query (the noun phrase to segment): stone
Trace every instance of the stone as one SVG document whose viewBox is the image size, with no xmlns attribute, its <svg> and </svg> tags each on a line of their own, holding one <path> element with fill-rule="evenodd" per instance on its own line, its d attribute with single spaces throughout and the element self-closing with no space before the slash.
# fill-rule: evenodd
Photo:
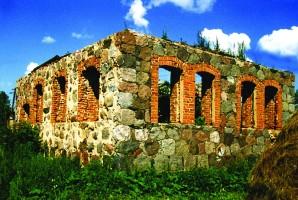
<svg viewBox="0 0 298 200">
<path fill-rule="evenodd" d="M 135 69 L 127 68 L 120 68 L 119 71 L 119 76 L 123 81 L 132 82 L 136 82 L 136 71 Z"/>
<path fill-rule="evenodd" d="M 139 141 L 146 141 L 148 138 L 148 130 L 146 129 L 136 129 L 135 132 L 135 139 Z"/>
<path fill-rule="evenodd" d="M 195 64 L 199 63 L 200 59 L 200 57 L 195 53 L 193 54 L 191 54 L 188 59 L 188 62 L 191 64 Z"/>
<path fill-rule="evenodd" d="M 168 128 L 167 135 L 168 137 L 175 140 L 179 140 L 180 139 L 178 131 L 176 129 L 170 128 L 169 130 Z"/>
<path fill-rule="evenodd" d="M 136 93 L 138 92 L 138 88 L 137 84 L 133 83 L 124 82 L 120 82 L 118 86 L 119 91 L 122 92 L 132 93 Z"/>
<path fill-rule="evenodd" d="M 265 149 L 266 148 L 262 145 L 253 145 L 252 148 L 252 152 L 258 154 L 262 154 Z"/>
<path fill-rule="evenodd" d="M 110 131 L 109 128 L 105 127 L 102 131 L 102 139 L 109 139 L 110 135 Z"/>
<path fill-rule="evenodd" d="M 252 154 L 252 146 L 246 146 L 242 148 L 241 151 L 242 152 L 244 156 L 248 156 Z"/>
<path fill-rule="evenodd" d="M 162 131 L 159 127 L 153 127 L 151 130 L 151 131 L 149 135 L 150 138 L 153 139 L 160 140 L 165 139 L 166 133 L 163 129 Z"/>
<path fill-rule="evenodd" d="M 239 152 L 240 150 L 240 145 L 237 143 L 235 143 L 230 146 L 231 154 L 235 154 Z"/>
<path fill-rule="evenodd" d="M 189 142 L 189 153 L 193 155 L 199 154 L 198 153 L 198 143 L 195 139 L 191 139 Z"/>
<path fill-rule="evenodd" d="M 257 144 L 260 145 L 264 145 L 265 144 L 265 140 L 264 136 L 259 136 L 261 137 L 257 137 Z"/>
<path fill-rule="evenodd" d="M 152 167 L 152 163 L 150 158 L 144 155 L 140 155 L 142 156 L 138 156 L 135 160 L 134 158 L 133 165 L 135 170 L 138 171 L 146 171 L 151 169 Z"/>
<path fill-rule="evenodd" d="M 129 54 L 123 54 L 117 58 L 117 62 L 119 66 L 121 66 L 129 68 L 133 68 L 135 65 L 136 61 L 136 57 Z"/>
<path fill-rule="evenodd" d="M 295 104 L 289 104 L 289 112 L 294 113 L 296 109 L 295 108 Z"/>
<path fill-rule="evenodd" d="M 172 155 L 171 157 L 170 155 L 169 164 L 169 170 L 172 171 L 179 171 L 183 170 L 183 161 L 182 156 Z"/>
<path fill-rule="evenodd" d="M 146 84 L 148 82 L 149 78 L 149 74 L 144 72 L 138 72 L 137 75 L 137 83 L 140 84 Z"/>
<path fill-rule="evenodd" d="M 227 79 L 227 81 L 231 83 L 231 84 L 235 84 L 235 78 L 232 76 L 228 76 Z"/>
<path fill-rule="evenodd" d="M 169 160 L 168 156 L 162 155 L 157 155 L 154 159 L 154 169 L 158 172 L 168 171 L 169 169 Z"/>
<path fill-rule="evenodd" d="M 118 143 L 116 151 L 123 154 L 127 155 L 130 154 L 130 155 L 134 152 L 139 148 L 139 143 L 138 141 L 134 141 L 128 140 L 130 141 L 123 141 L 119 142 L 119 145 Z"/>
<path fill-rule="evenodd" d="M 208 155 L 198 155 L 197 158 L 197 167 L 202 168 L 208 168 L 209 166 Z"/>
<path fill-rule="evenodd" d="M 186 48 L 178 48 L 177 57 L 181 60 L 185 62 L 186 62 L 189 56 L 189 53 L 184 49 Z"/>
<path fill-rule="evenodd" d="M 175 153 L 175 140 L 171 139 L 163 139 L 165 140 L 161 140 L 160 143 L 160 150 L 159 152 L 164 155 L 171 156 L 169 155 L 174 155 Z"/>
<path fill-rule="evenodd" d="M 241 72 L 240 71 L 240 67 L 237 65 L 232 65 L 232 67 L 230 73 L 231 76 L 239 76 Z"/>
<path fill-rule="evenodd" d="M 205 142 L 205 150 L 206 154 L 210 154 L 215 152 L 215 144 L 212 142 Z"/>
<path fill-rule="evenodd" d="M 136 119 L 135 116 L 135 112 L 129 109 L 121 109 L 121 115 L 120 113 L 121 123 L 125 125 L 130 125 L 134 124 Z"/>
<path fill-rule="evenodd" d="M 221 105 L 221 111 L 226 114 L 232 112 L 233 112 L 235 106 L 234 106 L 233 102 L 229 101 L 223 101 Z"/>
<path fill-rule="evenodd" d="M 129 126 L 121 125 L 116 126 L 113 130 L 113 138 L 117 141 L 125 141 L 130 139 L 130 135 L 131 131 Z"/>
<path fill-rule="evenodd" d="M 151 49 L 147 47 L 145 47 L 141 48 L 141 49 L 139 57 L 145 61 L 149 61 L 151 57 L 152 50 Z"/>
<path fill-rule="evenodd" d="M 251 135 L 248 135 L 245 140 L 247 141 L 245 142 L 249 145 L 251 145 L 256 144 L 256 140 L 255 136 Z"/>
<path fill-rule="evenodd" d="M 195 137 L 194 135 L 195 139 L 199 142 L 203 142 L 208 140 L 208 135 L 202 131 L 198 131 L 195 135 Z"/>
<path fill-rule="evenodd" d="M 138 96 L 142 99 L 148 100 L 149 98 L 150 100 L 151 95 L 151 91 L 150 87 L 149 87 L 146 85 L 140 85 L 138 92 Z"/>
<path fill-rule="evenodd" d="M 199 143 L 198 146 L 198 152 L 201 156 L 201 154 L 206 154 L 205 147 L 205 143 L 201 142 L 203 143 Z"/>
<path fill-rule="evenodd" d="M 232 134 L 234 130 L 235 129 L 231 128 L 225 127 L 224 129 L 224 133 L 228 134 Z"/>
<path fill-rule="evenodd" d="M 227 101 L 227 93 L 223 91 L 221 93 L 221 100 L 223 101 Z"/>
<path fill-rule="evenodd" d="M 184 169 L 188 171 L 192 170 L 196 168 L 197 157 L 194 155 L 188 155 L 183 157 L 184 159 Z"/>
<path fill-rule="evenodd" d="M 153 50 L 153 54 L 156 55 L 163 56 L 165 54 L 164 49 L 164 48 L 160 43 L 156 43 L 155 45 L 154 43 Z"/>
<path fill-rule="evenodd" d="M 176 146 L 175 149 L 176 155 L 179 155 L 184 156 L 189 154 L 189 146 L 186 141 L 182 140 L 178 140 L 180 141 L 176 141 L 175 146 Z"/>
<path fill-rule="evenodd" d="M 219 143 L 220 142 L 220 138 L 219 133 L 218 131 L 215 131 L 211 133 L 210 136 L 210 142 Z"/>
<path fill-rule="evenodd" d="M 132 107 L 133 103 L 133 95 L 130 93 L 125 93 L 121 92 L 117 95 L 118 97 L 118 104 L 119 104 L 121 108 L 128 108 Z"/>
<path fill-rule="evenodd" d="M 111 107 L 113 104 L 114 97 L 113 93 L 109 93 L 105 95 L 104 100 L 104 105 L 108 107 Z"/>
<path fill-rule="evenodd" d="M 260 69 L 257 73 L 257 78 L 261 80 L 264 80 L 265 78 L 264 72 L 261 70 Z"/>
<path fill-rule="evenodd" d="M 283 111 L 289 111 L 289 104 L 286 102 L 282 102 L 283 107 Z"/>
<path fill-rule="evenodd" d="M 181 133 L 181 139 L 188 141 L 189 140 L 192 138 L 192 130 L 190 129 L 183 129 Z"/>
<path fill-rule="evenodd" d="M 146 143 L 144 145 L 147 155 L 150 156 L 157 154 L 160 148 L 160 144 L 155 140 L 152 140 L 150 139 L 144 142 Z"/>
<path fill-rule="evenodd" d="M 283 121 L 286 122 L 291 116 L 289 112 L 283 112 Z"/>
</svg>

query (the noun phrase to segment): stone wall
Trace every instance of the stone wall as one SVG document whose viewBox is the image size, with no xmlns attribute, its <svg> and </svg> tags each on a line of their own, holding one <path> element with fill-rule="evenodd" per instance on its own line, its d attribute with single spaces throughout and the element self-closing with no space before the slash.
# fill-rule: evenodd
<svg viewBox="0 0 298 200">
<path fill-rule="evenodd" d="M 287 119 L 294 113 L 294 74 L 269 68 L 260 65 L 181 44 L 129 31 L 123 31 L 68 55 L 54 59 L 39 67 L 17 82 L 17 121 L 25 120 L 40 126 L 42 139 L 47 142 L 52 153 L 58 155 L 63 154 L 80 156 L 83 163 L 87 163 L 91 159 L 101 159 L 105 156 L 118 156 L 137 168 L 142 169 L 152 166 L 160 170 L 180 170 L 194 167 L 214 165 L 224 156 L 258 154 L 274 139 Z M 171 71 L 170 119 L 170 123 L 159 123 L 158 103 L 158 93 L 159 67 Z M 195 74 L 202 76 L 202 115 L 205 119 L 206 125 L 200 126 L 195 125 Z"/>
</svg>

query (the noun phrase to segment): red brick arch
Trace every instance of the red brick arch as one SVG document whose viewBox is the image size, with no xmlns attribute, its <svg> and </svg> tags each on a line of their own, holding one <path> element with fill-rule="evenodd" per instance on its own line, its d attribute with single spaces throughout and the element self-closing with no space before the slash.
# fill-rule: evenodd
<svg viewBox="0 0 298 200">
<path fill-rule="evenodd" d="M 99 75 L 100 60 L 96 57 L 93 56 L 83 61 L 78 64 L 78 77 L 79 81 L 78 90 L 78 111 L 77 120 L 80 121 L 97 121 L 99 117 L 99 100 L 94 93 L 94 92 L 89 84 L 84 76 L 83 73 L 87 70 L 94 67 L 98 73 Z M 95 91 L 98 92 L 99 94 L 99 91 Z"/>
<path fill-rule="evenodd" d="M 22 121 L 27 121 L 31 123 L 31 118 L 32 114 L 29 112 L 31 112 L 30 105 L 30 101 L 26 99 L 23 100 L 19 102 L 21 103 L 18 103 L 19 107 L 18 109 L 19 113 L 19 119 L 17 120 Z M 25 106 L 28 106 L 28 110 L 26 110 Z"/>
<path fill-rule="evenodd" d="M 247 113 L 248 120 L 245 121 L 247 121 L 254 120 L 254 124 L 252 128 L 262 129 L 263 127 L 264 121 L 262 116 L 261 116 L 263 112 L 262 108 L 262 101 L 264 98 L 264 94 L 262 91 L 262 87 L 263 89 L 262 83 L 255 77 L 248 75 L 243 75 L 238 78 L 236 85 L 236 110 L 237 128 L 240 132 L 240 130 L 242 126 L 243 115 L 245 115 L 241 112 L 247 112 L 252 109 L 252 106 L 254 106 L 253 113 Z M 249 97 L 247 103 L 246 101 L 244 105 L 243 106 L 241 101 L 242 95 L 242 84 L 245 82 L 249 82 L 254 84 L 255 86 L 254 90 L 255 98 Z M 242 109 L 242 106 L 248 107 L 243 109 Z"/>
<path fill-rule="evenodd" d="M 207 94 L 203 97 L 202 98 L 202 114 L 205 119 L 206 124 L 211 125 L 215 127 L 219 127 L 220 125 L 220 115 L 221 93 L 221 85 L 220 87 L 221 74 L 219 70 L 212 66 L 207 64 L 199 64 L 197 65 L 193 65 L 192 67 L 194 71 L 193 76 L 193 82 L 189 84 L 191 84 L 191 89 L 192 87 L 194 92 L 195 90 L 195 74 L 198 73 L 206 73 L 210 74 L 214 76 L 214 78 L 212 82 L 211 88 L 209 88 Z M 189 97 L 192 97 L 191 101 L 195 102 L 195 93 Z M 195 116 L 195 108 L 193 105 L 192 115 Z M 203 79 L 202 82 L 203 84 Z"/>
<path fill-rule="evenodd" d="M 273 80 L 266 80 L 264 81 L 263 82 L 263 91 L 265 95 L 264 96 L 263 104 L 261 104 L 265 107 L 263 108 L 264 112 L 263 116 L 264 118 L 264 128 L 281 130 L 282 126 L 282 88 L 280 84 L 277 81 Z M 268 87 L 272 87 L 276 89 L 277 91 L 276 95 L 266 106 L 266 88 Z"/>
<path fill-rule="evenodd" d="M 158 91 L 159 71 L 158 71 L 161 66 L 165 66 L 168 68 L 178 69 L 182 71 L 182 73 L 180 77 L 180 80 L 173 86 L 170 99 L 171 104 L 170 115 L 170 121 L 173 122 L 178 122 L 187 123 L 187 122 L 183 116 L 183 100 L 181 87 L 183 87 L 183 74 L 188 65 L 180 60 L 176 57 L 172 56 L 165 56 L 161 57 L 156 57 L 152 58 L 151 63 L 151 122 L 154 123 L 158 123 L 158 95 L 159 97 Z"/>
<path fill-rule="evenodd" d="M 32 100 L 30 106 L 30 110 L 32 107 L 32 114 L 31 119 L 32 123 L 41 123 L 43 120 L 43 104 L 44 98 L 43 100 L 44 88 L 44 79 L 42 78 L 37 78 L 34 82 L 32 90 L 33 92 Z"/>
<path fill-rule="evenodd" d="M 67 76 L 65 68 L 64 70 L 60 70 L 55 73 L 52 79 L 52 96 L 51 115 L 51 121 L 52 123 L 59 122 L 65 122 L 66 120 L 67 100 L 67 93 L 68 89 L 67 84 Z M 65 81 L 64 83 L 62 82 Z"/>
</svg>

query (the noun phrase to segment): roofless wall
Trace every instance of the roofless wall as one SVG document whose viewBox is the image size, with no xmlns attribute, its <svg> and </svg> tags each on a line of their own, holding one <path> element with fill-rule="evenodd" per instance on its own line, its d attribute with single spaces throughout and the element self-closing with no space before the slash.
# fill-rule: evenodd
<svg viewBox="0 0 298 200">
<path fill-rule="evenodd" d="M 17 82 L 17 121 L 26 121 L 40 126 L 42 139 L 47 142 L 52 154 L 58 155 L 63 154 L 80 156 L 83 163 L 87 163 L 90 159 L 101 159 L 105 156 L 115 155 L 124 159 L 131 166 L 141 169 L 153 167 L 159 170 L 181 170 L 196 167 L 213 165 L 224 156 L 258 154 L 272 141 L 285 122 L 295 112 L 294 99 L 294 75 L 289 72 L 280 71 L 231 57 L 129 31 L 128 30 L 111 35 L 107 38 L 73 53 L 53 60 L 38 68 Z M 162 69 L 169 73 L 167 92 L 161 90 Z M 200 77 L 200 83 L 196 82 L 196 77 Z"/>
</svg>

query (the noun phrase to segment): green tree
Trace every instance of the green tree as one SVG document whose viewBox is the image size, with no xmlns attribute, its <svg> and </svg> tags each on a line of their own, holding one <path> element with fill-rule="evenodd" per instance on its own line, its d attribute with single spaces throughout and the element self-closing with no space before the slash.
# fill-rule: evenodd
<svg viewBox="0 0 298 200">
<path fill-rule="evenodd" d="M 216 38 L 216 42 L 214 48 L 215 51 L 219 52 L 220 51 L 220 47 L 219 43 L 218 38 Z"/>
<path fill-rule="evenodd" d="M 10 109 L 10 105 L 9 98 L 5 92 L 1 91 L 0 94 L 0 126 L 6 126 L 7 122 L 8 122 L 11 111 Z"/>
<path fill-rule="evenodd" d="M 242 60 L 245 60 L 246 58 L 245 54 L 246 48 L 245 44 L 243 43 L 245 42 L 243 42 L 239 44 L 238 47 L 238 53 L 237 57 Z"/>
<path fill-rule="evenodd" d="M 166 31 L 164 30 L 163 29 L 162 35 L 161 39 L 162 37 L 162 39 L 170 41 L 170 40 Z"/>
</svg>

